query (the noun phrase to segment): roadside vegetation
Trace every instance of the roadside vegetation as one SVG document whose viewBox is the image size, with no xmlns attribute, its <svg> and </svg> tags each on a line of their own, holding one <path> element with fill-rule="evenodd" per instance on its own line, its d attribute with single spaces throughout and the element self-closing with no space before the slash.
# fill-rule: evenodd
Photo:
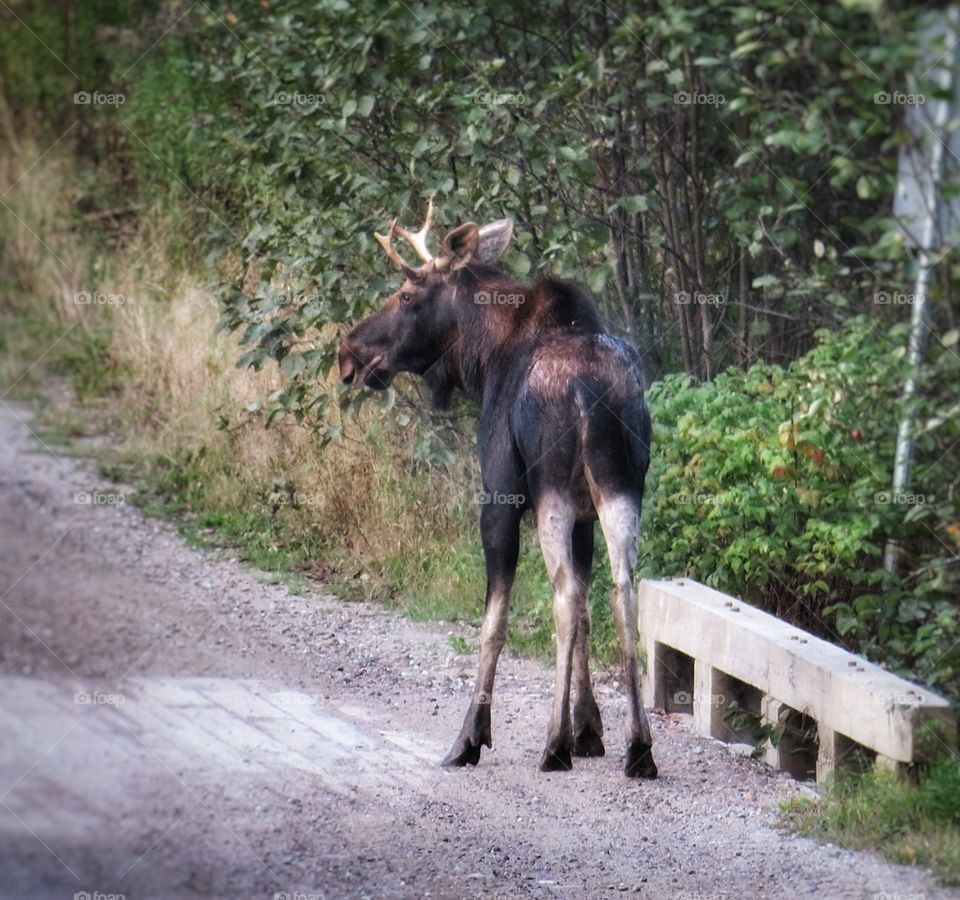
<svg viewBox="0 0 960 900">
<path fill-rule="evenodd" d="M 875 768 L 859 775 L 847 774 L 830 785 L 822 798 L 814 799 L 799 797 L 785 804 L 781 816 L 782 823 L 806 835 L 857 849 L 872 848 L 895 862 L 927 866 L 939 871 L 945 884 L 960 885 L 960 771 L 955 763 L 944 762 L 927 769 L 916 783 L 905 782 L 890 771 Z"/>
<path fill-rule="evenodd" d="M 523 278 L 547 271 L 587 283 L 616 327 L 634 339 L 650 365 L 656 448 L 646 503 L 641 575 L 693 577 L 737 595 L 946 694 L 960 698 L 960 516 L 956 251 L 946 252 L 933 290 L 930 344 L 915 406 L 918 443 L 910 495 L 894 499 L 889 491 L 901 392 L 913 259 L 890 217 L 902 108 L 874 98 L 908 83 L 918 52 L 909 32 L 915 14 L 864 4 L 602 4 L 574 22 L 565 3 L 544 2 L 536 21 L 507 3 L 487 2 L 473 8 L 284 0 L 249 4 L 59 0 L 0 9 L 0 382 L 4 398 L 31 397 L 42 406 L 44 439 L 68 441 L 106 431 L 115 439 L 98 453 L 108 475 L 135 482 L 147 510 L 174 518 L 195 538 L 232 545 L 253 564 L 298 586 L 319 580 L 350 600 L 388 599 L 415 618 L 479 620 L 484 586 L 470 405 L 436 414 L 414 380 L 381 397 L 341 390 L 332 371 L 339 331 L 383 300 L 392 276 L 372 235 L 396 215 L 413 224 L 434 195 L 442 228 L 464 217 L 517 219 L 517 246 L 506 262 Z M 787 820 L 803 830 L 958 874 L 957 764 L 948 762 L 901 783 L 873 774 L 787 811 Z M 532 529 L 526 528 L 508 640 L 520 653 L 551 653 L 551 595 Z M 591 594 L 596 654 L 615 660 L 607 565 L 601 550 Z M 898 576 L 883 571 L 882 550 L 890 539 L 902 549 Z"/>
</svg>

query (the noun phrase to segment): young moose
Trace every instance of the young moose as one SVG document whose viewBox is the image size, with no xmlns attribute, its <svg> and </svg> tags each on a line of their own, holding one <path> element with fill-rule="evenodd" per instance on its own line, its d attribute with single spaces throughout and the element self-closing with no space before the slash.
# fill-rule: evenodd
<svg viewBox="0 0 960 900">
<path fill-rule="evenodd" d="M 557 645 L 555 696 L 541 771 L 570 770 L 573 756 L 603 756 L 603 728 L 588 669 L 589 616 L 587 594 L 593 555 L 594 520 L 599 519 L 609 552 L 614 585 L 613 610 L 622 651 L 628 700 L 628 743 L 625 770 L 630 777 L 656 777 L 650 731 L 641 700 L 636 656 L 637 602 L 633 585 L 644 478 L 648 467 L 651 424 L 643 393 L 639 358 L 632 348 L 604 331 L 593 301 L 572 285 L 550 279 L 524 286 L 491 266 L 509 245 L 514 226 L 509 218 L 481 227 L 469 222 L 448 233 L 436 258 L 426 247 L 434 210 L 431 202 L 425 226 L 415 233 L 391 224 L 388 234 L 375 236 L 406 277 L 401 288 L 343 339 L 338 360 L 343 383 L 385 390 L 399 371 L 424 376 L 437 406 L 444 407 L 458 388 L 481 405 L 477 447 L 486 502 L 481 509 L 481 534 L 488 576 L 477 685 L 460 732 L 443 765 L 458 767 L 478 763 L 482 745 L 492 747 L 491 706 L 496 665 L 505 639 L 509 600 L 518 558 L 520 519 L 529 507 L 535 514 L 542 551 L 555 592 L 554 611 Z M 408 265 L 391 243 L 396 233 L 407 239 L 424 262 L 417 268 Z"/>
</svg>

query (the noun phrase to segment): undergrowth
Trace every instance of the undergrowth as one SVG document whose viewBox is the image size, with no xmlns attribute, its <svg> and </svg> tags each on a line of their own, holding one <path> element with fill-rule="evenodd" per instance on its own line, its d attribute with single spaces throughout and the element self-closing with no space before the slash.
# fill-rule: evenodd
<svg viewBox="0 0 960 900">
<path fill-rule="evenodd" d="M 856 849 L 873 848 L 892 861 L 932 867 L 947 885 L 960 885 L 960 766 L 947 760 L 918 773 L 915 780 L 899 777 L 893 772 L 874 767 L 861 775 L 852 774 L 840 775 L 827 788 L 822 798 L 796 797 L 783 804 L 780 821 L 803 834 Z"/>
</svg>

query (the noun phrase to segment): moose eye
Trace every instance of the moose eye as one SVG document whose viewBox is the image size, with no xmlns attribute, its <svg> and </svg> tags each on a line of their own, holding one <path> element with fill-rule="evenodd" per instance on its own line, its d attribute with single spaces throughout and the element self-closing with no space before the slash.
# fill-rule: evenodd
<svg viewBox="0 0 960 900">
<path fill-rule="evenodd" d="M 400 295 L 400 301 L 401 305 L 406 306 L 410 305 L 413 301 L 413 295 L 407 292 L 402 292 Z"/>
</svg>

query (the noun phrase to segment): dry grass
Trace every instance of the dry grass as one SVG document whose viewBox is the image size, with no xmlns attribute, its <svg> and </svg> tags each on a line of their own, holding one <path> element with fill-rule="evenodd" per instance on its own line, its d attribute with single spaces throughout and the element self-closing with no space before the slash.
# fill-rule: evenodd
<svg viewBox="0 0 960 900">
<path fill-rule="evenodd" d="M 247 408 L 281 385 L 279 371 L 238 370 L 233 365 L 240 352 L 233 337 L 213 334 L 218 312 L 216 298 L 202 287 L 201 277 L 172 267 L 164 253 L 164 238 L 175 222 L 162 215 L 145 215 L 134 238 L 111 252 L 100 252 L 87 241 L 72 207 L 77 190 L 67 154 L 47 154 L 27 142 L 0 157 L 0 193 L 9 209 L 0 208 L 0 241 L 3 249 L 1 310 L 6 323 L 20 333 L 5 353 L 3 383 L 10 387 L 46 352 L 46 360 L 84 352 L 84 341 L 95 335 L 94 358 L 79 363 L 103 371 L 108 392 L 91 397 L 85 416 L 109 422 L 122 436 L 125 455 L 176 459 L 204 448 L 209 458 L 228 457 L 231 476 L 209 486 L 211 503 L 234 507 L 253 490 L 291 480 L 304 495 L 299 514 L 305 530 L 336 520 L 343 532 L 374 544 L 369 522 L 382 522 L 388 500 L 376 481 L 388 463 L 380 446 L 364 439 L 364 421 L 351 424 L 346 442 L 329 448 L 321 458 L 312 435 L 304 428 L 284 424 L 268 429 Z M 77 303 L 80 294 L 113 298 L 109 303 Z"/>
<path fill-rule="evenodd" d="M 68 207 L 71 179 L 69 158 L 52 154 L 36 164 L 43 151 L 32 142 L 26 139 L 15 144 L 7 144 L 0 155 L 0 249 L 0 308 L 6 321 L 0 346 L 0 379 L 5 393 L 28 379 L 33 372 L 33 364 L 52 342 L 68 332 L 84 328 L 83 307 L 75 301 L 82 289 L 86 264 L 83 249 L 64 214 Z M 35 343 L 41 335 L 49 339 L 46 347 Z"/>
<path fill-rule="evenodd" d="M 22 150 L 0 155 L 0 193 L 5 207 L 0 234 L 4 247 L 4 279 L 8 282 L 5 300 L 16 309 L 21 309 L 41 298 L 56 304 L 49 309 L 59 322 L 75 318 L 73 298 L 81 289 L 83 263 L 77 243 L 69 232 L 61 215 L 64 205 L 62 192 L 69 182 L 68 163 L 62 157 L 43 162 L 40 172 L 27 167 L 42 154 L 34 144 L 27 144 Z"/>
<path fill-rule="evenodd" d="M 194 491 L 192 502 L 217 516 L 268 515 L 285 542 L 320 545 L 351 566 L 380 568 L 383 559 L 403 551 L 404 538 L 424 527 L 424 511 L 433 533 L 448 533 L 452 527 L 443 485 L 416 478 L 416 492 L 403 483 L 412 461 L 397 449 L 409 445 L 409 437 L 399 428 L 378 440 L 366 438 L 373 411 L 352 422 L 327 422 L 344 425 L 345 439 L 320 451 L 310 430 L 283 420 L 265 429 L 262 416 L 249 409 L 283 382 L 275 367 L 259 372 L 234 368 L 241 351 L 232 337 L 214 334 L 218 301 L 189 274 L 162 271 L 162 256 L 125 273 L 115 287 L 125 301 L 113 310 L 108 364 L 122 373 L 110 402 L 124 436 L 125 455 L 188 465 L 203 481 L 202 492 Z"/>
<path fill-rule="evenodd" d="M 483 600 L 483 570 L 476 527 L 478 508 L 469 502 L 476 475 L 470 453 L 462 453 L 453 468 L 426 474 L 413 457 L 415 422 L 402 427 L 371 404 L 353 420 L 340 423 L 337 405 L 332 403 L 329 425 L 343 425 L 343 438 L 321 450 L 309 429 L 282 420 L 267 430 L 255 404 L 281 385 L 281 375 L 273 366 L 259 373 L 234 367 L 241 352 L 233 336 L 214 333 L 218 300 L 202 287 L 204 279 L 177 260 L 167 238 L 177 219 L 154 209 L 139 217 L 136 232 L 108 245 L 95 243 L 88 229 L 73 228 L 75 187 L 68 160 L 52 152 L 31 170 L 27 167 L 42 154 L 27 148 L 9 157 L 0 171 L 0 194 L 17 181 L 7 200 L 17 215 L 0 210 L 0 311 L 5 321 L 4 334 L 15 335 L 16 353 L 0 372 L 0 383 L 11 385 L 41 356 L 26 383 L 52 365 L 71 378 L 81 407 L 68 412 L 74 432 L 111 430 L 118 440 L 117 471 L 126 477 L 135 472 L 151 507 L 184 515 L 200 526 L 212 526 L 263 568 L 313 567 L 340 580 L 349 579 L 364 595 L 392 595 L 415 616 L 427 618 L 477 617 Z M 77 304 L 73 299 L 81 291 L 113 296 L 111 304 Z M 542 563 L 534 553 L 528 581 L 541 594 Z M 538 618 L 527 630 L 542 644 Z"/>
</svg>

